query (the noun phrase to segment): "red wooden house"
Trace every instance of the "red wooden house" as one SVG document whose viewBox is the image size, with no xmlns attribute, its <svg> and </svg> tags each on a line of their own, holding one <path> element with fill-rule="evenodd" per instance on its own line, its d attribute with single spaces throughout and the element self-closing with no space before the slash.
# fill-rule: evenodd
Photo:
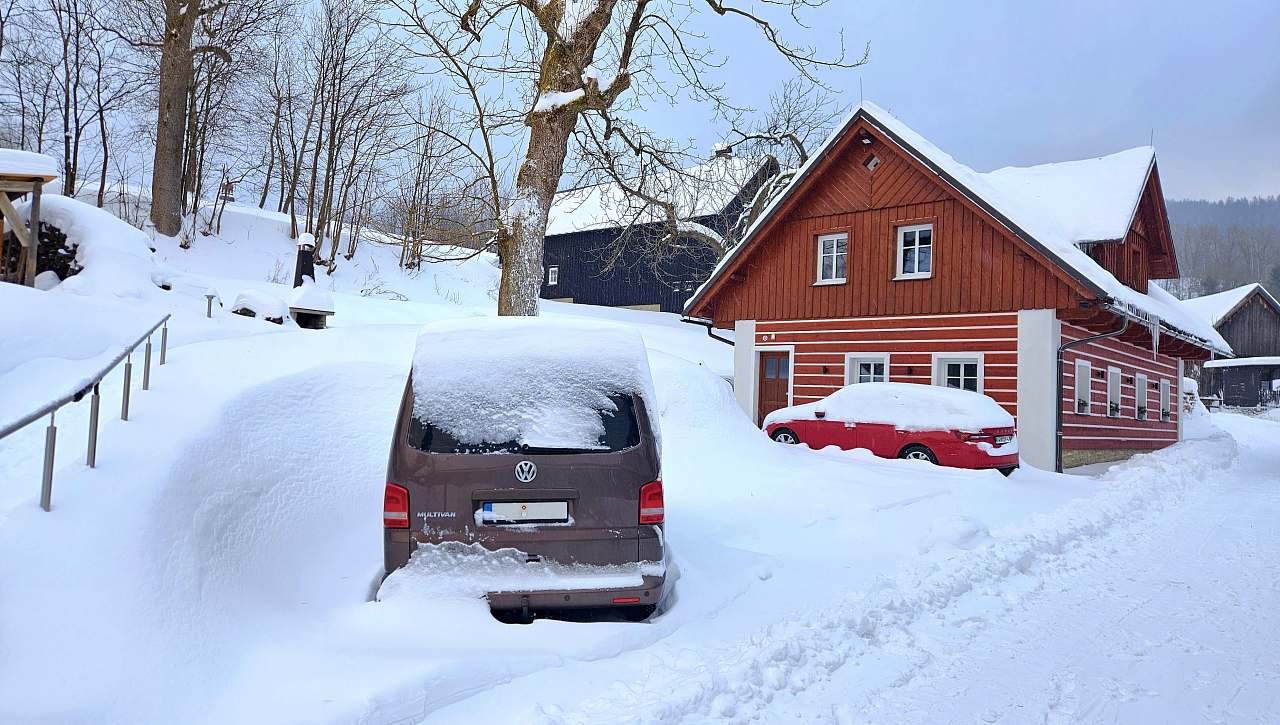
<svg viewBox="0 0 1280 725">
<path fill-rule="evenodd" d="M 986 393 L 1017 416 L 1023 462 L 1053 469 L 1060 435 L 1063 465 L 1112 460 L 1169 445 L 1180 438 L 1177 392 L 1184 362 L 1231 352 L 1215 330 L 1149 279 L 1176 278 L 1178 270 L 1153 151 L 1149 146 L 1095 159 L 979 173 L 953 159 L 883 109 L 866 102 L 856 108 L 688 302 L 685 314 L 736 329 L 735 390 L 741 406 L 758 421 L 773 408 L 818 399 L 849 383 L 885 380 L 961 387 Z"/>
</svg>

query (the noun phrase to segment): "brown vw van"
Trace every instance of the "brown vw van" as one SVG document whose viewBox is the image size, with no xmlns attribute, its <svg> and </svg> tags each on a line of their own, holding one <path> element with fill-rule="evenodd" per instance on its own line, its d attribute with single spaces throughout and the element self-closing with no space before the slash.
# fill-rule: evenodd
<svg viewBox="0 0 1280 725">
<path fill-rule="evenodd" d="M 618 331 L 603 332 L 600 384 L 589 378 L 596 361 L 556 363 L 559 355 L 582 354 L 581 346 L 592 350 L 593 328 L 504 319 L 429 327 L 421 338 L 410 379 L 403 396 L 390 453 L 384 501 L 385 568 L 388 573 L 406 565 L 420 544 L 467 543 L 493 550 L 516 549 L 529 563 L 552 563 L 574 574 L 545 589 L 488 592 L 491 609 L 523 611 L 623 606 L 624 617 L 642 619 L 652 613 L 664 595 L 666 554 L 663 537 L 664 509 L 656 422 L 644 394 L 651 389 L 642 342 L 627 330 L 622 338 L 644 380 L 638 386 L 634 371 L 610 377 L 609 359 L 619 360 Z M 554 430 L 561 422 L 568 431 L 563 435 Z M 419 376 L 441 376 L 424 384 Z M 540 378 L 519 383 L 532 373 Z M 583 391 L 565 395 L 566 387 Z"/>
</svg>

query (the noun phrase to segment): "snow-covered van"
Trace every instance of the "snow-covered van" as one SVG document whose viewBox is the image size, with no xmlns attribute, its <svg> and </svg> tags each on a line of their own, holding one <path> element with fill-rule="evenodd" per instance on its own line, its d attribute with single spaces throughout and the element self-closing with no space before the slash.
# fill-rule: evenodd
<svg viewBox="0 0 1280 725">
<path fill-rule="evenodd" d="M 439 547 L 476 546 L 489 551 L 518 552 L 531 570 L 558 572 L 554 578 L 511 576 L 487 596 L 491 609 L 529 613 L 550 609 L 622 607 L 624 616 L 643 620 L 661 601 L 665 585 L 664 514 L 659 435 L 650 373 L 642 340 L 634 331 L 580 322 L 505 317 L 439 322 L 428 326 L 419 337 L 391 448 L 384 502 L 385 566 L 388 573 L 436 553 Z"/>
</svg>

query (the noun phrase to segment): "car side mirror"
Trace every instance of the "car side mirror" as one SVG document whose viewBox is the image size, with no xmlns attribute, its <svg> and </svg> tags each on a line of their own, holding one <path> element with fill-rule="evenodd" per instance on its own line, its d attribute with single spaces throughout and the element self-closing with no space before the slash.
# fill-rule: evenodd
<svg viewBox="0 0 1280 725">
<path fill-rule="evenodd" d="M 825 417 L 825 411 L 819 410 L 815 410 L 814 414 L 817 419 L 824 419 Z"/>
</svg>

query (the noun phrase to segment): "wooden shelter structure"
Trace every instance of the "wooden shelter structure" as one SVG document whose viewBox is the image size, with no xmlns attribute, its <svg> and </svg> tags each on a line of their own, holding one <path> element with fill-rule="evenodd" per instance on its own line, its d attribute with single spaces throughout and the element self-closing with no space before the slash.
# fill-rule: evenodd
<svg viewBox="0 0 1280 725">
<path fill-rule="evenodd" d="M 42 154 L 12 149 L 0 149 L 0 282 L 14 282 L 33 287 L 37 269 L 37 251 L 40 223 L 40 199 L 44 185 L 58 178 L 56 162 L 51 158 Z M 6 248 L 7 229 L 21 247 L 17 257 L 17 265 L 11 270 L 8 263 L 9 254 Z M 13 202 L 28 194 L 31 195 L 30 221 L 24 221 Z"/>
</svg>

